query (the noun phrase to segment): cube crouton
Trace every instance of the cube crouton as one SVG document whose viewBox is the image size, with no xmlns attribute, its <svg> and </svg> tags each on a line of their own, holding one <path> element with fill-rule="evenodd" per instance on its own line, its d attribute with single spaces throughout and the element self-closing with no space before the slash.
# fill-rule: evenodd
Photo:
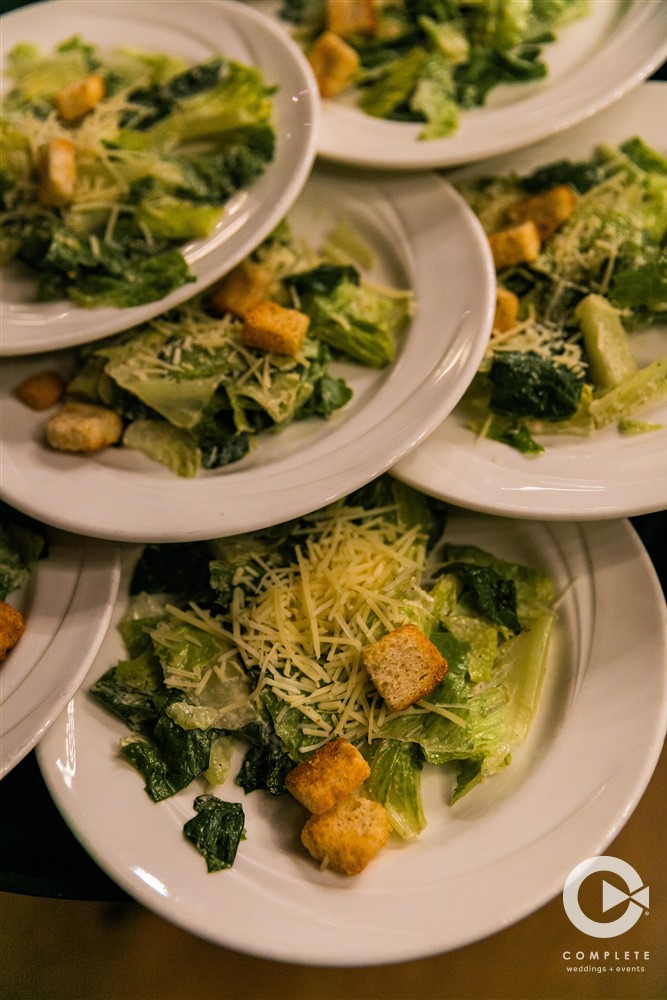
<svg viewBox="0 0 667 1000">
<path fill-rule="evenodd" d="M 60 401 L 65 389 L 65 381 L 59 373 L 52 371 L 44 371 L 29 377 L 22 381 L 16 388 L 15 393 L 18 399 L 33 410 L 41 411 L 49 408 Z"/>
<path fill-rule="evenodd" d="M 25 630 L 25 620 L 21 612 L 5 602 L 0 600 L 0 661 L 5 659 L 7 655 L 14 647 L 18 642 Z"/>
<path fill-rule="evenodd" d="M 249 310 L 260 302 L 266 300 L 269 289 L 273 281 L 273 276 L 270 270 L 264 266 L 245 261 L 230 271 L 213 291 L 210 301 L 211 308 L 218 314 L 222 315 L 228 312 L 237 317 L 243 319 Z"/>
<path fill-rule="evenodd" d="M 568 185 L 559 185 L 537 195 L 525 198 L 511 204 L 506 211 L 506 217 L 509 222 L 515 224 L 530 220 L 534 222 L 541 240 L 545 242 L 570 216 L 578 203 L 578 197 L 575 191 Z"/>
<path fill-rule="evenodd" d="M 518 296 L 509 290 L 498 285 L 496 292 L 496 305 L 493 325 L 493 329 L 498 332 L 505 332 L 511 329 L 516 323 L 518 315 L 520 302 Z"/>
<path fill-rule="evenodd" d="M 441 682 L 447 670 L 447 662 L 426 635 L 415 624 L 409 623 L 394 630 L 365 649 L 362 655 L 364 664 L 375 686 L 389 708 L 394 711 L 401 711 L 425 697 Z"/>
<path fill-rule="evenodd" d="M 329 31 L 342 37 L 358 34 L 372 34 L 376 31 L 378 24 L 378 16 L 374 0 L 327 0 L 326 13 L 326 24 Z"/>
<path fill-rule="evenodd" d="M 62 88 L 56 95 L 54 99 L 59 116 L 62 120 L 68 122 L 75 121 L 82 117 L 95 107 L 105 95 L 105 84 L 103 78 L 98 74 L 94 73 L 82 79 L 74 81 Z"/>
<path fill-rule="evenodd" d="M 310 816 L 301 833 L 302 843 L 314 858 L 333 870 L 348 875 L 359 874 L 386 844 L 390 833 L 390 822 L 385 809 L 380 803 L 358 796 L 351 795 L 343 799 L 324 814 Z"/>
<path fill-rule="evenodd" d="M 297 354 L 303 343 L 311 320 L 306 314 L 294 309 L 281 306 L 273 301 L 266 300 L 256 304 L 245 315 L 241 336 L 242 343 L 246 346 L 284 355 L 293 356 Z"/>
<path fill-rule="evenodd" d="M 38 195 L 40 203 L 46 207 L 59 207 L 71 202 L 74 193 L 76 182 L 76 162 L 74 145 L 66 138 L 54 138 L 41 148 L 38 159 L 39 186 Z"/>
<path fill-rule="evenodd" d="M 295 767 L 286 777 L 285 786 L 290 793 L 313 814 L 321 814 L 332 808 L 336 802 L 345 797 L 364 782 L 370 773 L 370 767 L 362 755 L 352 744 L 341 738 L 324 745 Z"/>
<path fill-rule="evenodd" d="M 536 259 L 540 251 L 541 245 L 539 234 L 536 226 L 532 219 L 519 224 L 505 228 L 488 236 L 496 270 L 500 270 Z"/>
<path fill-rule="evenodd" d="M 76 452 L 86 452 L 98 450 L 116 443 L 120 440 L 123 427 L 121 419 L 116 412 L 101 406 L 80 402 L 67 402 L 55 412 L 47 424 L 46 433 L 48 443 L 57 450 Z"/>
<path fill-rule="evenodd" d="M 337 96 L 352 84 L 360 64 L 360 58 L 357 52 L 341 38 L 332 32 L 328 31 L 321 34 L 309 52 L 307 57 L 315 76 L 319 91 L 323 98 L 332 98 Z"/>
</svg>

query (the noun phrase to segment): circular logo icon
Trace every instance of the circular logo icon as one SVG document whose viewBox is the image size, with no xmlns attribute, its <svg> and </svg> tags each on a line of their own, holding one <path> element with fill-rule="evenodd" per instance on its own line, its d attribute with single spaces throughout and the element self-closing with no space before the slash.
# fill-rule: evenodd
<svg viewBox="0 0 667 1000">
<path fill-rule="evenodd" d="M 649 905 L 649 888 L 643 886 L 642 879 L 630 864 L 611 856 L 600 856 L 587 859 L 576 866 L 566 880 L 563 891 L 563 905 L 569 920 L 582 932 L 590 936 L 601 938 L 611 938 L 626 932 L 635 925 Z M 624 882 L 628 891 L 624 892 L 607 882 L 602 881 L 602 913 L 624 902 L 628 904 L 620 916 L 612 921 L 597 921 L 590 918 L 582 911 L 579 901 L 579 889 L 588 876 L 598 872 L 605 872 L 617 874 Z"/>
</svg>

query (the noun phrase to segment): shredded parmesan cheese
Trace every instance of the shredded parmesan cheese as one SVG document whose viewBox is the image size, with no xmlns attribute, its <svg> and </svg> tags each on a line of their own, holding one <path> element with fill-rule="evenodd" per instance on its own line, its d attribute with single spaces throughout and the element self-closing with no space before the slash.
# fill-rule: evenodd
<svg viewBox="0 0 667 1000">
<path fill-rule="evenodd" d="M 300 731 L 312 741 L 307 749 L 341 736 L 351 740 L 372 740 L 389 714 L 369 678 L 361 658 L 363 647 L 405 622 L 406 617 L 424 615 L 431 599 L 418 586 L 424 572 L 425 544 L 418 528 L 406 529 L 389 516 L 394 508 L 348 508 L 312 516 L 298 535 L 294 558 L 288 565 L 276 565 L 258 553 L 249 555 L 249 567 L 235 577 L 236 585 L 227 616 L 215 621 L 198 607 L 186 612 L 169 609 L 184 620 L 196 620 L 212 633 L 233 643 L 240 661 L 255 680 L 251 699 L 256 702 L 266 690 L 283 704 L 277 715 L 279 722 L 289 710 L 301 713 Z M 444 709 L 442 713 L 451 718 L 454 713 Z"/>
</svg>

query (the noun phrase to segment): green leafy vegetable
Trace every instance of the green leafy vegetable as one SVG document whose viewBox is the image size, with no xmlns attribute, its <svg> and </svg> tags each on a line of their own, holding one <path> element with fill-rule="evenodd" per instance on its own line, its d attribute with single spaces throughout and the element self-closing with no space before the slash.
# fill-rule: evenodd
<svg viewBox="0 0 667 1000">
<path fill-rule="evenodd" d="M 180 247 L 187 241 L 207 237 L 215 227 L 230 196 L 257 180 L 275 157 L 275 134 L 271 120 L 273 87 L 266 85 L 259 70 L 219 57 L 191 67 L 164 55 L 125 50 L 106 52 L 75 37 L 44 56 L 35 46 L 19 45 L 8 56 L 11 88 L 3 102 L 0 132 L 1 174 L 0 244 L 2 265 L 16 262 L 37 278 L 37 301 L 67 297 L 85 308 L 108 306 L 125 308 L 155 301 L 194 280 Z M 55 199 L 45 196 L 43 154 L 53 140 L 63 141 L 64 129 L 73 154 L 73 180 Z M 57 98 L 63 87 L 83 80 L 93 72 L 103 81 L 103 96 L 77 120 L 60 121 Z"/>
<path fill-rule="evenodd" d="M 184 835 L 205 859 L 209 873 L 226 869 L 233 865 L 239 845 L 245 834 L 245 818 L 242 804 L 225 802 L 212 795 L 202 795 L 195 798 L 194 805 L 197 814 L 184 825 Z"/>
<path fill-rule="evenodd" d="M 407 841 L 419 835 L 426 824 L 420 787 L 426 765 L 450 769 L 450 797 L 453 802 L 508 765 L 537 708 L 555 614 L 552 580 L 542 571 L 506 560 L 474 545 L 447 542 L 445 506 L 385 475 L 321 511 L 248 535 L 185 545 L 147 547 L 133 580 L 162 591 L 171 582 L 171 599 L 137 593 L 120 628 L 131 656 L 108 671 L 92 688 L 92 694 L 133 731 L 121 741 L 121 755 L 141 773 L 148 796 L 159 802 L 195 782 L 214 785 L 229 779 L 233 743 L 245 750 L 233 781 L 246 793 L 284 794 L 286 776 L 310 751 L 340 736 L 360 749 L 371 769 L 363 791 L 384 806 L 394 832 Z M 401 712 L 389 712 L 363 666 L 363 651 L 369 643 L 407 622 L 418 624 L 449 665 L 443 680 L 423 699 Z M 244 824 L 242 812 L 208 794 L 198 797 L 197 817 L 186 824 L 186 834 L 216 855 L 208 869 L 230 865 Z"/>
<path fill-rule="evenodd" d="M 541 434 L 588 434 L 616 422 L 620 426 L 664 397 L 664 357 L 655 357 L 642 369 L 633 338 L 638 327 L 663 326 L 667 318 L 667 173 L 664 156 L 636 136 L 617 146 L 599 146 L 589 160 L 553 162 L 525 176 L 478 177 L 459 186 L 489 235 L 516 221 L 517 204 L 535 206 L 535 199 L 558 196 L 570 208 L 547 227 L 537 259 L 501 270 L 499 277 L 503 289 L 519 298 L 516 319 L 510 329 L 494 330 L 479 371 L 465 395 L 469 426 L 476 432 L 534 457 L 544 451 Z"/>
<path fill-rule="evenodd" d="M 516 592 L 514 582 L 504 578 L 490 568 L 462 562 L 456 562 L 445 565 L 445 572 L 454 573 L 460 577 L 464 585 L 464 592 L 470 595 L 473 603 L 489 621 L 497 625 L 506 627 L 515 632 L 521 631 L 521 626 L 516 613 Z"/>
<path fill-rule="evenodd" d="M 570 369 L 534 354 L 508 351 L 495 353 L 489 375 L 492 388 L 490 406 L 495 412 L 553 420 L 562 420 L 576 413 L 580 401 L 583 382 Z"/>
<path fill-rule="evenodd" d="M 0 600 L 4 600 L 8 594 L 20 588 L 28 581 L 35 569 L 39 560 L 48 555 L 48 542 L 44 528 L 41 524 L 0 502 Z"/>
<path fill-rule="evenodd" d="M 501 85 L 514 84 L 544 78 L 548 73 L 542 50 L 556 39 L 557 29 L 591 12 L 589 0 L 404 0 L 400 3 L 374 4 L 374 25 L 347 32 L 343 39 L 358 55 L 360 67 L 354 76 L 360 109 L 374 117 L 423 124 L 418 138 L 426 141 L 447 136 L 458 130 L 461 110 L 483 105 L 491 91 Z M 326 16 L 326 4 L 317 0 L 283 0 L 279 14 L 295 26 L 295 36 L 308 51 L 325 30 L 333 30 Z"/>
<path fill-rule="evenodd" d="M 229 312 L 220 313 L 209 293 L 200 294 L 180 307 L 130 330 L 81 349 L 77 365 L 68 385 L 68 396 L 109 407 L 118 413 L 124 424 L 122 445 L 138 450 L 182 477 L 193 477 L 205 469 L 216 469 L 242 460 L 264 430 L 281 430 L 297 420 L 327 419 L 351 400 L 353 391 L 345 379 L 329 373 L 332 354 L 378 369 L 390 363 L 414 309 L 412 293 L 373 285 L 350 263 L 335 263 L 313 250 L 295 235 L 285 219 L 246 261 L 271 276 L 269 297 L 280 305 L 297 307 L 310 319 L 308 334 L 298 352 L 288 355 L 251 348 L 244 343 L 243 320 Z"/>
</svg>

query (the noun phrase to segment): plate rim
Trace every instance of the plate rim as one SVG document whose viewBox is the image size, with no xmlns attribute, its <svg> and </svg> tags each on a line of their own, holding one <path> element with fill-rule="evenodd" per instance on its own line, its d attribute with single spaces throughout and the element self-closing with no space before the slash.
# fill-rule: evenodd
<svg viewBox="0 0 667 1000">
<path fill-rule="evenodd" d="M 261 176 L 243 191 L 252 195 L 268 187 L 266 198 L 254 209 L 255 231 L 250 241 L 244 234 L 245 226 L 226 235 L 222 247 L 232 246 L 233 250 L 211 275 L 210 257 L 217 252 L 214 233 L 202 241 L 186 241 L 184 248 L 212 242 L 211 248 L 191 262 L 190 269 L 196 278 L 158 300 L 138 306 L 83 308 L 63 299 L 63 311 L 44 327 L 31 343 L 25 343 L 25 332 L 30 329 L 30 321 L 13 320 L 7 304 L 0 315 L 0 358 L 40 353 L 85 344 L 131 327 L 183 302 L 203 290 L 242 260 L 261 242 L 295 202 L 307 180 L 316 158 L 321 116 L 321 107 L 312 70 L 296 43 L 251 7 L 240 0 L 200 0 L 214 16 L 224 21 L 235 20 L 247 31 L 255 31 L 280 54 L 281 73 L 288 56 L 290 72 L 299 76 L 299 91 L 284 104 L 291 112 L 298 108 L 299 130 L 293 126 L 282 137 L 277 133 L 277 140 L 286 143 L 283 161 L 290 172 L 278 198 L 271 196 L 272 179 L 280 160 L 279 151 Z M 97 0 L 39 0 L 9 12 L 2 17 L 3 25 L 11 18 L 13 30 L 21 30 L 24 22 L 32 22 L 39 7 L 55 11 L 79 7 L 113 18 L 115 11 L 105 9 L 101 11 Z M 152 11 L 144 6 L 141 12 L 141 21 L 161 21 L 159 11 Z M 30 308 L 39 308 L 39 303 L 26 303 L 23 312 L 27 314 Z M 185 11 L 188 0 L 175 0 Z M 128 0 L 123 0 L 126 8 L 137 8 Z M 224 48 L 223 40 L 214 45 Z M 67 331 L 74 318 L 74 329 Z M 3 51 L 11 45 L 3 42 Z M 92 325 L 94 333 L 85 332 Z"/>
<path fill-rule="evenodd" d="M 360 967 L 422 959 L 456 949 L 482 939 L 531 914 L 561 892 L 567 874 L 581 858 L 600 854 L 619 832 L 642 797 L 658 761 L 667 724 L 667 678 L 655 667 L 652 676 L 661 697 L 650 705 L 655 725 L 648 739 L 649 748 L 636 748 L 630 772 L 623 775 L 624 789 L 610 804 L 603 800 L 605 816 L 594 823 L 595 831 L 586 830 L 578 847 L 553 844 L 567 824 L 579 834 L 582 825 L 575 799 L 556 827 L 529 844 L 527 852 L 518 847 L 516 854 L 527 857 L 533 880 L 540 871 L 540 889 L 533 884 L 524 889 L 521 900 L 507 905 L 507 882 L 513 873 L 501 873 L 500 888 L 504 888 L 503 904 L 494 919 L 488 919 L 486 896 L 477 908 L 486 922 L 481 928 L 425 947 L 415 946 L 413 939 L 399 950 L 374 936 L 370 955 L 357 952 L 343 957 L 337 949 L 335 923 L 322 932 L 330 938 L 327 944 L 308 942 L 296 953 L 265 939 L 248 941 L 235 931 L 225 933 L 205 925 L 205 913 L 178 913 L 178 898 L 170 900 L 167 886 L 153 887 L 150 878 L 128 873 L 131 857 L 121 857 L 114 861 L 101 857 L 85 821 L 91 810 L 82 811 L 70 800 L 56 763 L 56 730 L 52 728 L 47 745 L 39 745 L 37 758 L 44 780 L 66 822 L 92 857 L 128 893 L 162 917 L 203 938 L 247 954 L 302 965 Z M 572 532 L 598 550 L 588 554 L 601 560 L 594 573 L 595 596 L 602 586 L 608 598 L 614 590 L 615 569 L 600 558 L 607 543 L 617 546 L 619 557 L 631 559 L 642 585 L 656 600 L 651 602 L 654 629 L 659 633 L 663 652 L 667 646 L 667 616 L 657 575 L 640 538 L 628 520 L 620 519 L 614 527 L 608 521 L 591 524 L 544 523 L 541 527 L 553 536 Z M 546 838 L 552 837 L 550 857 L 558 855 L 554 870 L 544 879 L 539 853 Z M 572 712 L 572 704 L 558 732 L 553 735 L 553 745 L 567 743 L 566 722 Z M 585 787 L 580 790 L 584 797 L 582 804 L 598 806 L 600 798 Z M 388 901 L 385 894 L 379 896 L 380 913 L 386 912 Z M 531 772 L 526 781 L 539 781 L 540 772 Z M 598 776 L 598 791 L 610 784 Z M 61 716 L 60 727 L 74 725 L 73 715 L 67 724 Z M 554 799 L 549 789 L 542 787 L 542 795 Z M 554 759 L 550 761 L 551 771 L 560 766 Z M 544 757 L 553 756 L 553 748 Z"/>
<path fill-rule="evenodd" d="M 523 130 L 517 139 L 512 129 L 502 128 L 504 138 L 500 143 L 482 142 L 470 153 L 469 136 L 465 146 L 456 142 L 456 135 L 424 143 L 412 154 L 409 147 L 399 156 L 371 154 L 340 148 L 340 137 L 330 133 L 326 102 L 324 106 L 317 155 L 333 162 L 380 170 L 449 168 L 518 150 L 565 131 L 605 109 L 636 87 L 667 59 L 667 41 L 659 42 L 667 25 L 667 13 L 656 4 L 653 9 L 632 0 L 624 14 L 621 9 L 628 0 L 616 0 L 622 19 L 611 38 L 583 66 L 579 66 L 552 87 L 547 86 L 539 93 L 498 111 L 511 111 L 524 116 Z M 580 86 L 580 77 L 589 75 L 591 63 L 596 68 L 606 63 L 605 53 L 612 40 L 621 51 L 635 35 L 639 35 L 643 49 L 636 54 L 620 76 L 611 79 L 605 74 L 606 85 L 596 84 L 596 97 L 585 99 L 582 95 L 591 88 Z M 563 89 L 573 107 L 561 117 L 556 128 L 549 124 L 549 116 L 539 111 L 543 95 L 559 95 Z M 260 10 L 267 0 L 253 0 Z M 492 109 L 480 109 L 490 116 Z"/>
<path fill-rule="evenodd" d="M 69 562 L 69 572 L 78 571 L 66 608 L 48 642 L 32 665 L 28 674 L 9 694 L 1 706 L 2 725 L 0 761 L 0 778 L 4 777 L 37 745 L 81 684 L 105 636 L 117 597 L 120 580 L 120 556 L 118 547 L 92 539 L 83 539 L 59 530 L 49 530 L 51 544 L 57 543 L 65 563 Z M 53 677 L 53 660 L 67 652 L 68 646 L 81 658 L 68 678 Z M 42 673 L 48 659 L 49 698 L 40 690 L 38 699 L 32 697 L 37 675 Z M 86 613 L 92 594 L 100 609 L 89 626 Z M 18 705 L 22 715 L 7 726 L 7 717 Z M 31 628 L 32 614 L 26 614 L 26 630 Z M 88 643 L 81 655 L 81 643 L 88 635 Z M 12 653 L 20 653 L 20 642 Z M 39 563 L 34 572 L 39 573 Z M 26 688 L 29 692 L 26 703 Z"/>
<path fill-rule="evenodd" d="M 183 479 L 173 474 L 161 479 L 146 473 L 134 477 L 125 470 L 91 465 L 79 482 L 96 491 L 106 490 L 120 477 L 119 497 L 142 505 L 140 522 L 128 527 L 121 510 L 115 512 L 113 522 L 99 524 L 93 506 L 86 501 L 83 521 L 80 507 L 53 512 L 53 492 L 47 504 L 42 486 L 36 491 L 24 468 L 7 453 L 2 491 L 8 502 L 31 515 L 69 531 L 117 541 L 185 541 L 232 534 L 264 527 L 328 503 L 380 475 L 425 437 L 461 397 L 482 356 L 489 335 L 495 300 L 495 275 L 488 242 L 477 219 L 447 181 L 435 172 L 376 177 L 350 174 L 346 170 L 325 164 L 315 170 L 309 183 L 322 184 L 327 178 L 356 192 L 373 191 L 389 205 L 396 219 L 408 219 L 407 207 L 417 201 L 422 216 L 437 194 L 441 201 L 444 227 L 451 211 L 457 222 L 457 252 L 477 261 L 479 284 L 466 293 L 464 314 L 452 321 L 449 341 L 442 349 L 435 344 L 431 359 L 419 362 L 419 393 L 402 388 L 399 402 L 389 412 L 388 381 L 382 383 L 382 413 L 376 397 L 308 449 L 320 451 L 317 480 L 310 455 L 295 453 L 274 462 L 269 461 L 254 469 L 238 469 L 208 477 Z M 426 260 L 425 244 L 433 235 L 420 233 L 414 228 L 404 230 L 413 259 L 403 262 L 409 277 L 412 269 L 419 311 L 406 335 L 405 349 L 386 371 L 389 381 L 404 358 L 415 359 L 416 346 L 410 347 L 410 336 L 418 333 L 420 345 L 425 342 L 430 327 L 424 314 L 426 278 L 419 275 L 419 260 Z M 183 520 L 181 504 L 189 499 L 201 506 L 206 499 L 207 509 L 196 524 Z M 40 464 L 40 474 L 53 484 L 67 475 L 67 469 L 51 469 L 47 460 Z M 29 437 L 21 442 L 23 447 L 35 448 L 43 446 Z M 433 405 L 426 413 L 422 395 L 427 389 Z M 14 361 L 15 365 L 37 364 L 31 357 Z M 350 447 L 350 435 L 361 422 L 361 431 Z M 7 392 L 3 393 L 3 406 L 16 405 Z M 273 496 L 268 506 L 257 492 Z M 415 260 L 417 235 L 421 258 Z M 383 446 L 371 448 L 371 440 L 377 444 L 379 435 Z M 467 335 L 474 328 L 476 337 L 473 343 Z M 363 441 L 367 453 L 360 454 Z M 151 517 L 146 514 L 150 501 Z"/>
<path fill-rule="evenodd" d="M 582 480 L 572 489 L 572 478 L 567 480 L 557 471 L 540 471 L 540 462 L 549 455 L 549 444 L 545 456 L 524 459 L 525 469 L 512 471 L 503 456 L 514 457 L 508 447 L 495 442 L 477 442 L 473 431 L 465 443 L 447 436 L 438 445 L 438 436 L 455 417 L 453 411 L 433 433 L 392 468 L 392 474 L 402 481 L 450 503 L 487 514 L 533 520 L 608 520 L 656 512 L 667 507 L 667 468 L 662 475 L 657 464 L 651 478 L 642 480 L 642 492 L 632 489 L 632 497 L 626 497 L 628 486 L 623 484 L 624 494 L 621 500 L 615 499 L 610 485 L 597 479 L 587 486 Z M 646 81 L 603 114 L 613 129 L 616 117 L 633 114 L 635 108 L 643 108 L 658 121 L 664 104 L 667 108 L 667 81 Z M 558 157 L 557 150 L 542 154 L 543 144 L 538 144 L 523 151 L 514 151 L 483 162 L 467 165 L 446 175 L 452 184 L 461 179 L 503 169 L 502 163 L 512 164 L 520 156 L 530 157 L 529 163 L 548 162 Z M 451 461 L 465 450 L 471 464 L 466 467 L 466 476 L 433 482 L 434 469 L 443 455 L 431 457 L 431 451 L 440 448 L 451 453 Z M 548 144 L 555 146 L 576 140 L 578 132 L 551 136 Z M 655 430 L 659 437 L 654 450 L 662 454 L 661 442 L 667 431 Z M 492 454 L 478 457 L 475 448 L 491 446 Z M 575 437 L 566 435 L 562 438 L 565 447 L 575 447 Z M 594 117 L 589 127 L 597 129 L 608 127 L 598 119 Z M 596 137 L 585 148 L 604 140 Z M 548 495 L 548 504 L 536 497 Z M 640 436 L 635 441 L 638 447 L 643 444 Z M 557 443 L 551 446 L 552 452 L 557 452 Z M 582 442 L 593 442 L 593 435 Z"/>
</svg>

